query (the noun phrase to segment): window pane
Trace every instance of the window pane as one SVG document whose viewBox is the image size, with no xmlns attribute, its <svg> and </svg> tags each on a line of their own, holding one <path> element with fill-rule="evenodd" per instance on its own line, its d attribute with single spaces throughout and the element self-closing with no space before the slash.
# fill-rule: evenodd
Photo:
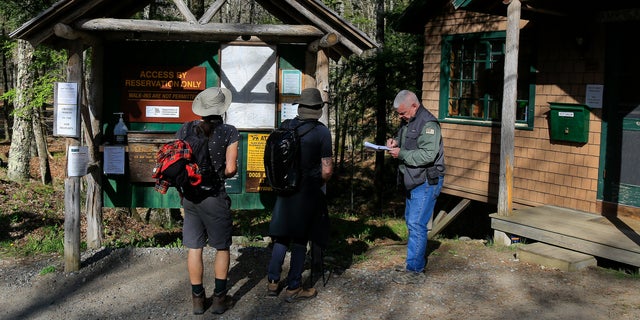
<svg viewBox="0 0 640 320">
<path fill-rule="evenodd" d="M 500 118 L 501 112 L 501 99 L 499 100 L 491 100 L 489 104 L 489 119 L 496 121 L 499 121 L 501 117 Z"/>
<path fill-rule="evenodd" d="M 473 94 L 476 84 L 475 86 L 475 82 L 467 81 L 466 81 L 462 83 L 462 92 L 461 97 L 464 98 L 473 98 Z"/>
<path fill-rule="evenodd" d="M 481 100 L 475 100 L 473 104 L 472 111 L 472 116 L 473 118 L 484 119 L 484 102 Z"/>
<path fill-rule="evenodd" d="M 525 121 L 529 120 L 527 118 L 528 112 L 527 114 L 528 108 L 528 101 L 520 100 L 516 102 L 516 120 Z"/>
<path fill-rule="evenodd" d="M 450 98 L 460 98 L 460 82 L 458 81 L 451 81 L 450 86 Z"/>
<path fill-rule="evenodd" d="M 469 117 L 471 116 L 472 106 L 472 100 L 466 99 L 460 101 L 459 114 L 461 116 Z"/>
<path fill-rule="evenodd" d="M 450 100 L 449 103 L 448 112 L 448 116 L 455 116 L 459 115 L 458 100 Z"/>
<path fill-rule="evenodd" d="M 451 51 L 442 53 L 449 58 L 449 74 L 444 75 L 450 77 L 444 80 L 449 82 L 449 92 L 448 97 L 441 97 L 448 100 L 447 117 L 485 121 L 499 122 L 501 118 L 503 88 L 504 84 L 504 71 L 505 41 L 504 34 L 491 33 L 449 36 L 444 40 L 449 44 L 442 47 Z M 532 74 L 526 69 L 531 67 L 526 57 L 520 57 L 519 61 L 517 97 L 516 112 L 516 121 L 530 124 L 531 119 L 527 119 L 531 112 L 529 95 L 531 84 Z"/>
</svg>

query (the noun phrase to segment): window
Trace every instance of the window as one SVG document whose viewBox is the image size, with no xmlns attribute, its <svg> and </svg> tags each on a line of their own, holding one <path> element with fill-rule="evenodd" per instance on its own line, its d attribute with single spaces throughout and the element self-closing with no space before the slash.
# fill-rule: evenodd
<svg viewBox="0 0 640 320">
<path fill-rule="evenodd" d="M 505 31 L 479 34 L 451 35 L 444 38 L 442 51 L 440 104 L 440 120 L 446 121 L 479 125 L 488 125 L 499 124 L 501 116 L 505 49 Z M 516 126 L 522 128 L 533 128 L 533 102 L 535 85 L 532 80 L 529 50 L 523 49 L 522 37 L 519 50 L 517 99 L 516 104 Z"/>
</svg>

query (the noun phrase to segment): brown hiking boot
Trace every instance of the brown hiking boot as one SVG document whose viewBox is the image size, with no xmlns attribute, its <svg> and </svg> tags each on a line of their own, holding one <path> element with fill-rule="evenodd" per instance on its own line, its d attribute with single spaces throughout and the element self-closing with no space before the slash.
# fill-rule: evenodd
<svg viewBox="0 0 640 320">
<path fill-rule="evenodd" d="M 279 281 L 268 280 L 267 292 L 268 296 L 278 296 L 280 289 L 279 285 Z"/>
<path fill-rule="evenodd" d="M 317 295 L 317 291 L 315 288 L 303 289 L 302 286 L 298 288 L 291 290 L 286 290 L 286 294 L 285 301 L 290 302 L 294 302 L 300 300 L 313 298 Z"/>
<path fill-rule="evenodd" d="M 219 294 L 214 294 L 212 298 L 213 298 L 213 300 L 212 313 L 217 314 L 221 314 L 225 312 L 228 309 L 226 295 L 226 291 Z"/>
<path fill-rule="evenodd" d="M 205 307 L 205 303 L 206 295 L 204 289 L 198 296 L 194 293 L 192 293 L 193 311 L 193 313 L 197 315 L 202 314 L 204 313 Z"/>
</svg>

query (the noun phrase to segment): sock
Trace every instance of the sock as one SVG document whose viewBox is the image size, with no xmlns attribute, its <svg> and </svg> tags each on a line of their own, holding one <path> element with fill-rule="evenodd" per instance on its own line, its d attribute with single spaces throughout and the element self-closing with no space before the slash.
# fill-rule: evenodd
<svg viewBox="0 0 640 320">
<path fill-rule="evenodd" d="M 227 280 L 225 279 L 217 279 L 216 277 L 215 282 L 215 287 L 214 294 L 219 295 L 220 295 L 226 292 Z"/>
<path fill-rule="evenodd" d="M 199 284 L 195 285 L 192 284 L 192 293 L 196 295 L 201 295 L 204 290 L 203 284 Z"/>
</svg>

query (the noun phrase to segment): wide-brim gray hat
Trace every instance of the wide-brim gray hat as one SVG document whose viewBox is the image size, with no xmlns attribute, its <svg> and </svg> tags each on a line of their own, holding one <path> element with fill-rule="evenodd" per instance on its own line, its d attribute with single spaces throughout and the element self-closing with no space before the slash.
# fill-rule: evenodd
<svg viewBox="0 0 640 320">
<path fill-rule="evenodd" d="M 307 88 L 302 90 L 300 97 L 297 100 L 293 101 L 293 104 L 303 105 L 309 108 L 314 109 L 321 109 L 326 101 L 323 101 L 321 93 L 319 89 L 315 88 Z"/>
<path fill-rule="evenodd" d="M 232 97 L 229 89 L 217 87 L 210 87 L 199 93 L 192 102 L 192 112 L 202 117 L 214 115 L 221 115 L 225 113 L 232 102 Z"/>
</svg>

